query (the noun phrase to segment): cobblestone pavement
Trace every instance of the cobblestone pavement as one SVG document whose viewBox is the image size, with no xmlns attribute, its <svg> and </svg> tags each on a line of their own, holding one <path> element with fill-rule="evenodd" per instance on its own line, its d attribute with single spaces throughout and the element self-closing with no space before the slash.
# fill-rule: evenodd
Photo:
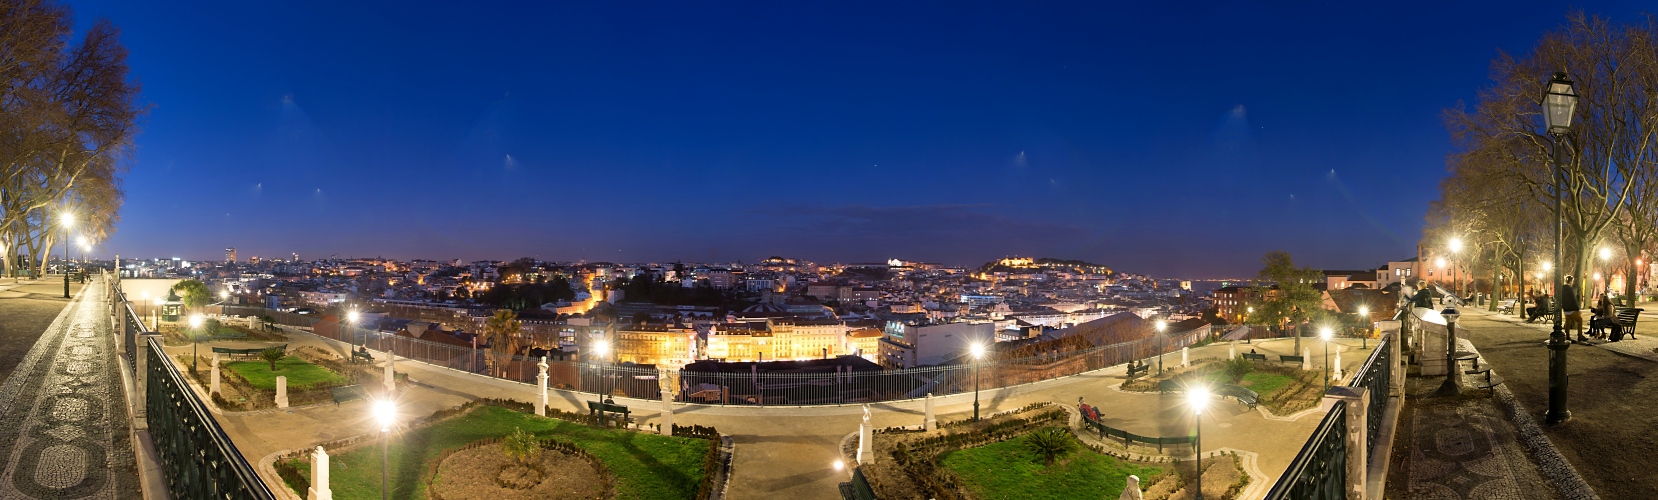
<svg viewBox="0 0 1658 500">
<path fill-rule="evenodd" d="M 1502 408 L 1482 390 L 1469 390 L 1459 397 L 1431 397 L 1443 381 L 1442 377 L 1412 378 L 1407 381 L 1407 399 L 1394 452 L 1395 469 L 1388 481 L 1388 497 L 1420 499 L 1550 499 L 1559 497 L 1543 478 L 1537 465 L 1527 454 L 1514 425 L 1506 417 Z"/>
<path fill-rule="evenodd" d="M 97 285 L 89 286 L 52 322 L 0 389 L 0 471 L 0 498 L 141 498 L 126 415 L 124 391 L 115 357 L 110 321 L 102 306 L 105 290 Z"/>
</svg>

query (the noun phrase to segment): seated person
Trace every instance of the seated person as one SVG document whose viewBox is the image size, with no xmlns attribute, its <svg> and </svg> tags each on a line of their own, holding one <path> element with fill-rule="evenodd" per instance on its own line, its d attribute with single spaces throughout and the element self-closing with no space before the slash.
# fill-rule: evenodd
<svg viewBox="0 0 1658 500">
<path fill-rule="evenodd" d="M 1598 338 L 1606 339 L 1609 328 L 1616 328 L 1613 318 L 1614 308 L 1608 294 L 1603 294 L 1596 303 L 1595 307 L 1591 309 L 1593 315 L 1590 322 L 1590 328 L 1593 334 Z"/>
<path fill-rule="evenodd" d="M 1533 306 L 1526 309 L 1527 313 L 1527 323 L 1532 322 L 1541 317 L 1548 311 L 1548 300 L 1547 295 L 1543 294 L 1534 293 L 1532 297 Z"/>
</svg>

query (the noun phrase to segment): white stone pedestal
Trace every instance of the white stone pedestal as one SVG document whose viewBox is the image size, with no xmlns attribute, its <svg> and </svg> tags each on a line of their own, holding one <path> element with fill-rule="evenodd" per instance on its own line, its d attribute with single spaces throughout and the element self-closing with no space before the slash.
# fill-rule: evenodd
<svg viewBox="0 0 1658 500">
<path fill-rule="evenodd" d="M 289 404 L 288 398 L 286 392 L 286 376 L 276 376 L 276 389 L 275 402 L 278 408 L 287 408 Z"/>
<path fill-rule="evenodd" d="M 1181 366 L 1186 367 L 1190 366 L 1189 361 L 1189 347 L 1182 347 L 1181 354 Z"/>
<path fill-rule="evenodd" d="M 388 396 L 395 393 L 395 373 L 394 368 L 395 354 L 387 350 L 387 360 L 384 368 L 384 380 L 383 382 L 385 390 Z"/>
<path fill-rule="evenodd" d="M 1235 345 L 1229 345 L 1228 359 L 1235 359 L 1237 356 L 1236 349 Z"/>
<path fill-rule="evenodd" d="M 873 463 L 875 459 L 872 449 L 872 426 L 870 422 L 870 412 L 868 406 L 865 404 L 864 409 L 863 419 L 859 429 L 859 445 L 856 460 L 859 465 Z"/>
<path fill-rule="evenodd" d="M 668 436 L 673 435 L 673 394 L 672 390 L 664 387 L 660 391 L 662 400 L 661 423 L 661 435 Z"/>
<path fill-rule="evenodd" d="M 220 360 L 219 353 L 214 353 L 211 363 L 210 376 L 210 394 L 221 394 L 221 389 Z"/>
<path fill-rule="evenodd" d="M 537 377 L 538 383 L 538 396 L 535 411 L 537 416 L 545 416 L 548 402 L 548 381 L 549 377 L 548 372 L 549 367 L 546 356 L 543 356 L 538 364 L 539 372 Z"/>
<path fill-rule="evenodd" d="M 936 429 L 935 403 L 932 393 L 927 393 L 924 403 L 924 430 L 928 431 L 932 431 Z"/>
<path fill-rule="evenodd" d="M 329 457 L 322 447 L 318 445 L 312 455 L 311 480 L 311 486 L 308 491 L 307 500 L 332 500 L 332 494 L 329 485 Z"/>
<path fill-rule="evenodd" d="M 1311 369 L 1310 362 L 1310 348 L 1304 348 L 1302 354 L 1302 364 L 1301 368 L 1303 371 L 1307 371 Z"/>
</svg>

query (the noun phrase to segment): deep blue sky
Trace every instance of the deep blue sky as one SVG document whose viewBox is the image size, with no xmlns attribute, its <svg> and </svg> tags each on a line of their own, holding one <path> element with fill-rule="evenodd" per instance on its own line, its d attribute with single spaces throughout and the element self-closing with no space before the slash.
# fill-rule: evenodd
<svg viewBox="0 0 1658 500">
<path fill-rule="evenodd" d="M 900 2 L 848 3 L 591 2 L 562 6 L 485 2 L 213 2 L 168 6 L 122 1 L 72 1 L 80 27 L 105 16 L 120 26 L 150 111 L 127 179 L 123 222 L 100 254 L 218 259 L 227 245 L 247 256 L 361 256 L 632 261 L 757 259 L 777 254 L 833 263 L 907 258 L 970 265 L 1008 254 L 1082 259 L 1170 277 L 1253 276 L 1265 251 L 1284 248 L 1306 265 L 1356 269 L 1411 255 L 1450 148 L 1440 110 L 1476 96 L 1498 51 L 1525 53 L 1568 12 L 1558 2 L 1485 6 L 1440 1 L 1416 6 L 1385 3 L 1010 2 L 1003 6 Z M 1646 3 L 1590 5 L 1587 10 L 1629 21 Z"/>
</svg>

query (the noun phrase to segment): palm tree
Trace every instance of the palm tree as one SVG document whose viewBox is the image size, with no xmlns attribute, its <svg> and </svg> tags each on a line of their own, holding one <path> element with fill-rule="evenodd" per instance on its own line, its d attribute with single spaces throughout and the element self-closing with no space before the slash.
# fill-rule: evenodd
<svg viewBox="0 0 1658 500">
<path fill-rule="evenodd" d="M 284 350 L 280 348 L 273 347 L 260 352 L 260 357 L 268 362 L 272 372 L 277 371 L 276 362 L 280 360 L 286 356 Z"/>
<path fill-rule="evenodd" d="M 520 349 L 521 323 L 516 318 L 516 313 L 506 309 L 496 310 L 494 315 L 488 320 L 484 328 L 483 334 L 488 344 L 488 349 L 486 353 L 486 362 L 492 375 L 505 376 L 505 363 Z"/>
<path fill-rule="evenodd" d="M 1068 453 L 1076 446 L 1076 439 L 1067 429 L 1056 427 L 1051 427 L 1031 433 L 1027 438 L 1026 444 L 1032 452 L 1043 458 L 1046 465 L 1052 465 L 1055 459 Z"/>
</svg>

